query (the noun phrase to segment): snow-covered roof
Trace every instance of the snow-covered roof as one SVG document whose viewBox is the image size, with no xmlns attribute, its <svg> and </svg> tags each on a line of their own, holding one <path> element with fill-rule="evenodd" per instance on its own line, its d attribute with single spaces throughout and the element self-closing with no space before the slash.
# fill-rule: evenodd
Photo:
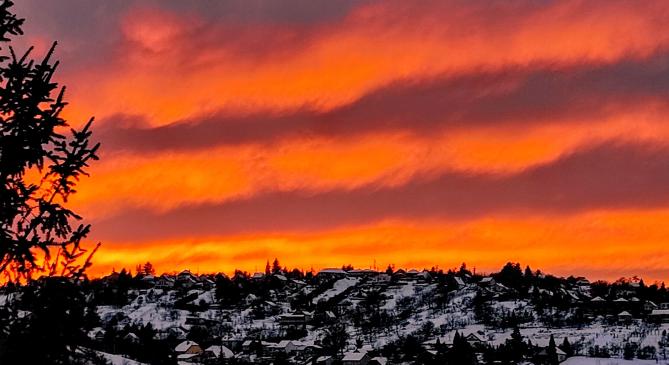
<svg viewBox="0 0 669 365">
<path fill-rule="evenodd" d="M 669 309 L 656 309 L 651 312 L 651 316 L 658 315 L 669 315 Z"/>
<path fill-rule="evenodd" d="M 623 311 L 619 313 L 618 316 L 623 316 L 627 317 L 627 316 L 631 317 L 631 314 L 630 313 L 626 311 Z"/>
<path fill-rule="evenodd" d="M 176 359 L 185 360 L 198 356 L 198 354 L 193 353 L 187 354 L 183 353 L 185 354 L 179 354 Z"/>
<path fill-rule="evenodd" d="M 348 273 L 342 269 L 332 268 L 326 268 L 321 270 L 320 270 L 318 274 L 341 274 L 345 275 Z"/>
<path fill-rule="evenodd" d="M 199 346 L 196 342 L 192 341 L 183 341 L 175 347 L 175 351 L 178 352 L 183 352 L 187 351 L 190 347 L 195 346 Z"/>
<path fill-rule="evenodd" d="M 342 359 L 342 361 L 359 361 L 363 359 L 367 354 L 366 352 L 347 352 Z"/>
<path fill-rule="evenodd" d="M 139 337 L 135 334 L 131 332 L 130 332 L 123 337 L 126 340 L 135 341 L 139 341 Z"/>
<path fill-rule="evenodd" d="M 486 277 L 482 278 L 480 282 L 483 283 L 488 283 L 493 281 L 493 278 L 491 277 Z"/>
<path fill-rule="evenodd" d="M 377 362 L 381 365 L 386 365 L 388 360 L 387 358 L 383 357 L 375 357 L 371 359 Z"/>
<path fill-rule="evenodd" d="M 106 333 L 105 332 L 101 327 L 97 327 L 88 332 L 88 337 L 93 339 L 97 337 L 98 336 L 102 336 Z"/>
<path fill-rule="evenodd" d="M 624 298 L 617 298 L 619 299 L 615 299 L 614 302 L 623 303 L 624 303 L 628 302 L 628 300 Z"/>
<path fill-rule="evenodd" d="M 591 299 L 591 302 L 605 302 L 606 300 L 598 296 L 594 297 L 596 298 Z"/>
<path fill-rule="evenodd" d="M 223 345 L 216 345 L 208 347 L 208 348 L 204 351 L 212 353 L 217 357 L 231 358 L 234 357 L 234 353 L 227 347 Z"/>
</svg>

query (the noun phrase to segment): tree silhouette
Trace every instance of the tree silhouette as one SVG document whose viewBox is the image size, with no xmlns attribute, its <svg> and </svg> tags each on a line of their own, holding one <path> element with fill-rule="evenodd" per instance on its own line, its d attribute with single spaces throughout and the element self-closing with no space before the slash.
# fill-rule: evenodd
<svg viewBox="0 0 669 365">
<path fill-rule="evenodd" d="M 86 251 L 80 244 L 90 231 L 90 225 L 76 224 L 83 218 L 66 207 L 67 200 L 75 191 L 75 185 L 82 175 L 87 175 L 86 170 L 90 161 L 98 158 L 96 154 L 100 144 L 92 144 L 90 140 L 92 118 L 79 130 L 71 129 L 67 131 L 69 124 L 60 115 L 67 103 L 63 100 L 65 88 L 51 81 L 59 62 L 51 60 L 56 45 L 55 41 L 41 62 L 36 62 L 30 58 L 32 47 L 21 56 L 17 56 L 12 46 L 0 48 L 0 260 L 0 273 L 9 279 L 28 278 L 35 273 L 81 277 L 90 263 L 90 258 L 99 243 L 83 263 L 79 263 Z M 23 19 L 19 19 L 11 11 L 12 1 L 2 0 L 0 4 L 0 43 L 10 42 L 10 37 L 22 34 Z"/>
</svg>

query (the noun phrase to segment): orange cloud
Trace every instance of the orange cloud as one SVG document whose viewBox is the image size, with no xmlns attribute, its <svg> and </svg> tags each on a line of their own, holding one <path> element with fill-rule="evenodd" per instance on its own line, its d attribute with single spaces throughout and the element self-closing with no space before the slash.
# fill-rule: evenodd
<svg viewBox="0 0 669 365">
<path fill-rule="evenodd" d="M 355 8 L 348 16 L 334 23 L 319 24 L 308 28 L 288 24 L 252 25 L 230 24 L 208 24 L 194 14 L 179 14 L 143 9 L 130 11 L 123 20 L 121 48 L 103 70 L 87 70 L 69 75 L 72 99 L 76 101 L 68 111 L 75 121 L 93 114 L 103 118 L 120 112 L 146 116 L 152 125 L 159 125 L 224 108 L 234 110 L 295 108 L 308 104 L 324 110 L 347 103 L 380 86 L 395 80 L 478 69 L 537 63 L 574 64 L 585 62 L 611 62 L 622 57 L 644 57 L 667 46 L 669 34 L 665 26 L 668 5 L 663 2 L 647 2 L 642 5 L 619 1 L 596 3 L 568 1 L 531 6 L 513 3 L 490 6 L 479 3 L 437 3 L 418 5 L 388 2 Z M 90 84 L 93 75 L 98 82 Z"/>
<path fill-rule="evenodd" d="M 471 173 L 513 174 L 537 165 L 546 164 L 589 144 L 613 140 L 662 144 L 669 139 L 669 129 L 657 114 L 651 111 L 617 115 L 607 120 L 582 122 L 565 125 L 548 123 L 534 127 L 503 128 L 487 127 L 456 131 L 428 137 L 402 133 L 371 133 L 352 138 L 293 138 L 270 144 L 252 144 L 217 147 L 195 151 L 165 152 L 149 155 L 125 153 L 107 155 L 93 167 L 92 177 L 83 180 L 71 202 L 83 209 L 87 217 L 94 218 L 116 213 L 122 208 L 145 207 L 160 211 L 172 209 L 185 204 L 218 203 L 276 191 L 303 191 L 308 194 L 340 189 L 347 190 L 368 186 L 385 187 L 401 186 L 412 180 L 432 177 L 448 171 Z"/>
</svg>

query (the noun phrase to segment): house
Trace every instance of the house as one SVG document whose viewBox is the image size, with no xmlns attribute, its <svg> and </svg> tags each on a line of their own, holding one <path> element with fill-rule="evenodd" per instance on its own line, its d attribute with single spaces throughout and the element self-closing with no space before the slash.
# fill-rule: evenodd
<svg viewBox="0 0 669 365">
<path fill-rule="evenodd" d="M 647 312 L 650 312 L 658 308 L 657 304 L 656 304 L 653 302 L 648 300 L 643 303 L 643 310 Z"/>
<path fill-rule="evenodd" d="M 366 365 L 370 362 L 370 358 L 366 352 L 348 352 L 343 354 L 342 363 L 344 365 Z"/>
<path fill-rule="evenodd" d="M 472 332 L 465 337 L 465 339 L 470 345 L 474 345 L 483 344 L 484 341 L 478 336 Z"/>
<path fill-rule="evenodd" d="M 203 353 L 203 351 L 201 347 L 196 342 L 192 341 L 183 341 L 175 347 L 174 351 L 178 354 L 199 354 Z"/>
<path fill-rule="evenodd" d="M 176 277 L 176 281 L 179 282 L 188 280 L 192 279 L 193 281 L 195 280 L 195 276 L 188 270 L 183 270 L 183 271 L 179 273 Z"/>
<path fill-rule="evenodd" d="M 306 329 L 306 326 L 309 319 L 307 315 L 303 313 L 297 313 L 293 314 L 283 314 L 278 317 L 278 322 L 280 327 L 285 330 L 302 330 Z"/>
<path fill-rule="evenodd" d="M 604 306 L 606 304 L 606 300 L 598 296 L 597 296 L 590 300 L 590 302 L 593 306 L 600 307 Z"/>
<path fill-rule="evenodd" d="M 141 280 L 141 282 L 147 286 L 154 286 L 155 284 L 155 277 L 152 275 L 145 275 L 147 276 L 142 276 L 140 280 Z"/>
<path fill-rule="evenodd" d="M 632 319 L 632 315 L 630 313 L 626 311 L 622 311 L 617 315 L 618 321 L 619 323 L 623 324 L 627 324 L 631 323 Z"/>
<path fill-rule="evenodd" d="M 260 272 L 255 272 L 251 277 L 252 280 L 262 280 L 265 276 L 265 274 Z"/>
<path fill-rule="evenodd" d="M 234 353 L 227 347 L 223 345 L 213 345 L 204 350 L 204 356 L 210 358 L 214 358 L 218 359 L 223 358 L 228 359 L 234 357 Z"/>
<path fill-rule="evenodd" d="M 155 281 L 155 288 L 164 290 L 166 289 L 170 289 L 174 287 L 175 280 L 171 277 L 166 275 L 162 275 L 157 279 Z"/>
<path fill-rule="evenodd" d="M 565 361 L 567 357 L 566 353 L 559 348 L 557 346 L 555 349 L 557 356 L 558 363 L 561 363 Z M 548 357 L 548 349 L 547 347 L 540 350 L 537 354 L 538 358 L 543 360 L 544 361 L 549 358 Z"/>
<path fill-rule="evenodd" d="M 350 270 L 347 272 L 348 276 L 355 277 L 371 277 L 376 276 L 380 273 L 379 272 L 371 269 L 353 269 L 355 270 Z"/>
<path fill-rule="evenodd" d="M 98 327 L 94 328 L 90 331 L 87 334 L 90 339 L 97 341 L 102 341 L 104 340 L 105 332 L 101 327 Z"/>
<path fill-rule="evenodd" d="M 660 306 L 659 310 L 660 309 L 669 309 L 669 302 L 664 302 L 666 303 L 661 303 Z"/>
<path fill-rule="evenodd" d="M 456 286 L 460 289 L 466 286 L 465 282 L 464 281 L 461 277 L 455 276 L 454 278 Z"/>
<path fill-rule="evenodd" d="M 652 321 L 659 323 L 669 323 L 669 309 L 656 309 L 651 312 L 650 317 Z"/>
<path fill-rule="evenodd" d="M 138 344 L 140 341 L 139 337 L 135 334 L 131 332 L 128 332 L 123 338 L 124 341 L 134 344 Z"/>
<path fill-rule="evenodd" d="M 347 277 L 348 273 L 342 269 L 332 268 L 325 268 L 317 273 L 317 277 L 322 278 L 328 279 L 329 278 L 340 278 Z"/>
<path fill-rule="evenodd" d="M 490 287 L 495 286 L 496 282 L 495 282 L 494 278 L 490 277 L 484 277 L 479 281 L 479 285 L 485 287 Z"/>
</svg>

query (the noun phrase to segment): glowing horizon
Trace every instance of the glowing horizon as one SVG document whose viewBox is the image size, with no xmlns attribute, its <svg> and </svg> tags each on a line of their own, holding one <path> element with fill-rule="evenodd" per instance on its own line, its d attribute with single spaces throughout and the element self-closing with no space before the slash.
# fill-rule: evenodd
<svg viewBox="0 0 669 365">
<path fill-rule="evenodd" d="M 251 271 L 276 257 L 285 265 L 309 270 L 343 265 L 418 268 L 454 268 L 464 262 L 482 272 L 492 272 L 510 260 L 553 274 L 612 280 L 637 274 L 649 282 L 669 280 L 669 128 L 664 120 L 669 114 L 669 3 L 660 1 L 634 2 L 531 1 L 503 2 L 430 1 L 418 4 L 395 1 L 280 1 L 188 3 L 177 1 L 117 2 L 68 1 L 53 3 L 27 0 L 15 5 L 18 15 L 26 18 L 25 37 L 18 39 L 17 51 L 34 44 L 38 56 L 55 40 L 60 41 L 56 55 L 62 62 L 55 78 L 67 87 L 67 119 L 76 126 L 95 115 L 94 137 L 102 143 L 101 157 L 69 203 L 93 225 L 90 241 L 103 243 L 90 272 L 94 277 L 151 260 L 158 272 L 188 270 L 231 272 L 234 268 Z"/>
</svg>

